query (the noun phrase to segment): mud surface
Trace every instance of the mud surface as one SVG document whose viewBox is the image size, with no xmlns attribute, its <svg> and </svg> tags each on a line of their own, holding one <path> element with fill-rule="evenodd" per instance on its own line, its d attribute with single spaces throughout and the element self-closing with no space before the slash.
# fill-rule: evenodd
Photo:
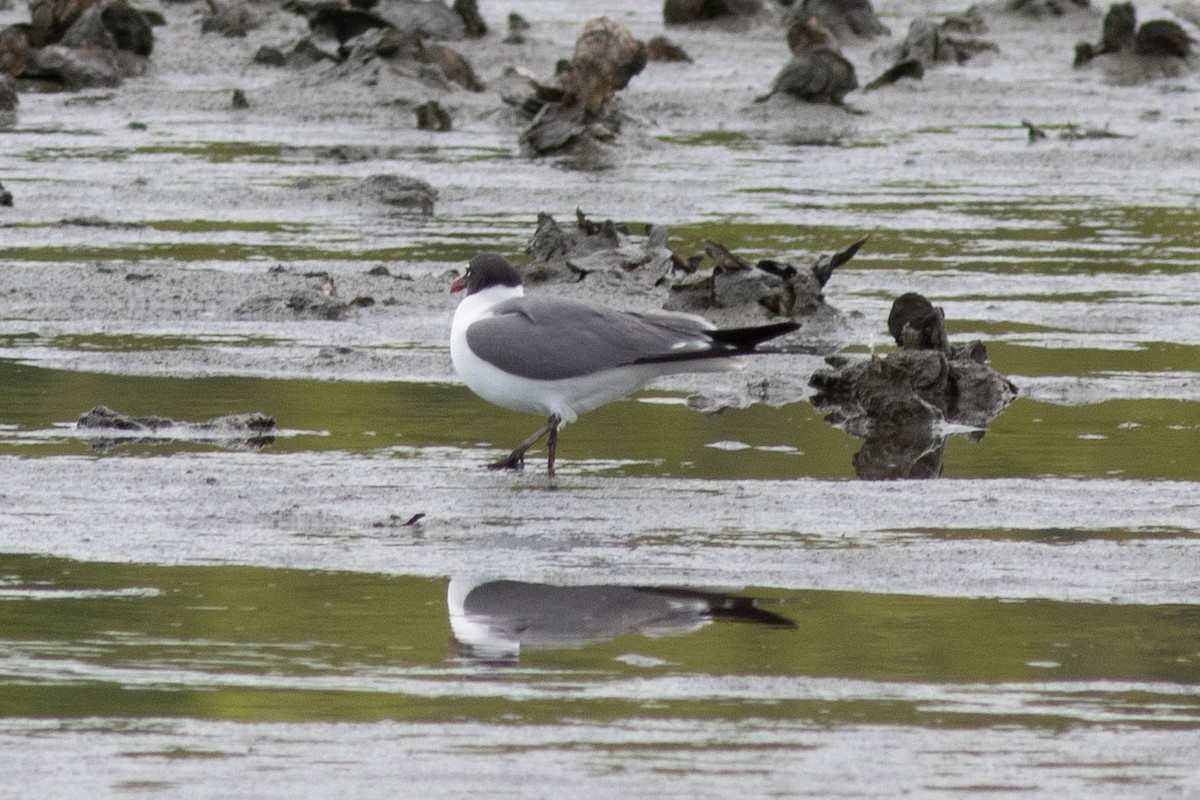
<svg viewBox="0 0 1200 800">
<path fill-rule="evenodd" d="M 0 178 L 14 205 L 0 209 L 0 735 L 9 765 L 0 786 L 33 795 L 216 797 L 238 784 L 261 796 L 458 796 L 481 788 L 501 796 L 555 796 L 568 778 L 592 796 L 824 796 L 1185 797 L 1200 794 L 1198 604 L 1200 353 L 1196 129 L 1200 122 L 1200 79 L 1194 71 L 1132 82 L 1128 63 L 1071 68 L 1075 42 L 1097 40 L 1102 8 L 1037 19 L 987 14 L 992 51 L 847 99 L 848 110 L 777 97 L 755 104 L 789 56 L 777 19 L 666 30 L 694 63 L 652 62 L 619 93 L 619 137 L 563 156 L 528 157 L 518 143 L 527 122 L 500 98 L 526 88 L 514 67 L 548 80 L 592 13 L 573 1 L 482 2 L 489 35 L 455 43 L 487 87 L 483 92 L 331 64 L 297 71 L 254 64 L 260 46 L 285 47 L 306 31 L 302 18 L 264 6 L 265 23 L 240 39 L 202 33 L 198 5 L 166 3 L 148 73 L 111 90 L 22 95 L 0 157 Z M 667 246 L 687 258 L 715 239 L 743 257 L 804 264 L 870 236 L 823 289 L 837 315 L 804 352 L 751 358 L 741 374 L 682 376 L 584 417 L 561 436 L 558 479 L 482 470 L 537 424 L 479 402 L 455 381 L 446 352 L 453 272 L 484 248 L 521 260 L 542 212 L 570 221 L 578 207 L 593 218 L 668 228 Z M 855 481 L 853 460 L 864 442 L 829 425 L 809 404 L 808 378 L 834 348 L 857 357 L 893 349 L 885 322 L 894 297 L 915 290 L 945 309 L 951 341 L 979 340 L 1021 393 L 986 429 L 949 429 L 936 481 Z M 719 621 L 662 638 L 631 634 L 573 649 L 528 649 L 502 665 L 470 658 L 451 641 L 446 580 L 462 575 L 548 583 L 720 588 L 754 598 L 797 625 L 788 631 Z M 227 450 L 198 436 L 162 436 L 95 452 L 74 421 L 95 405 L 187 423 L 256 411 L 276 419 L 275 442 L 264 450 Z M 670 292 L 645 275 L 604 273 L 529 288 L 633 308 L 661 308 Z M 604 8 L 644 40 L 664 32 L 658 5 L 627 2 Z M 964 10 L 925 2 L 876 4 L 897 40 L 914 18 Z M 843 42 L 863 85 L 890 64 L 870 56 L 886 40 Z M 433 208 L 399 207 L 368 186 L 417 186 L 436 189 Z M 451 131 L 418 130 L 415 109 L 434 99 L 452 116 Z M 503 43 L 510 10 L 532 23 L 523 44 Z M 17 5 L 0 12 L 4 24 L 29 18 Z M 1141 20 L 1173 13 L 1139 5 Z M 1031 143 L 1024 119 L 1048 134 Z"/>
</svg>

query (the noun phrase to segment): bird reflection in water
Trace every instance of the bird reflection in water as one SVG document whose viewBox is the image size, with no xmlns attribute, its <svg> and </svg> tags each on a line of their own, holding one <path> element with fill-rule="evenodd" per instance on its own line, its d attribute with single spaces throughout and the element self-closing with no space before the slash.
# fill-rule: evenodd
<svg viewBox="0 0 1200 800">
<path fill-rule="evenodd" d="M 716 620 L 730 620 L 793 629 L 792 621 L 758 607 L 754 598 L 682 588 L 611 585 L 578 585 L 564 586 L 516 581 L 455 577 L 450 580 L 447 595 L 449 618 L 459 656 L 484 661 L 515 663 L 523 646 L 529 648 L 573 648 L 609 640 L 623 634 L 636 633 L 652 637 L 689 634 Z"/>
</svg>

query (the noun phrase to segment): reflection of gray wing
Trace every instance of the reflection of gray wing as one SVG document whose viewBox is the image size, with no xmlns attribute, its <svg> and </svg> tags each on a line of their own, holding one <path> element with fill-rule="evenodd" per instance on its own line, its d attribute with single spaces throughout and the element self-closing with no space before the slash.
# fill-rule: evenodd
<svg viewBox="0 0 1200 800">
<path fill-rule="evenodd" d="M 708 622 L 710 607 L 704 599 L 684 594 L 663 594 L 631 587 L 613 585 L 557 586 L 500 580 L 484 583 L 472 589 L 465 597 L 463 608 L 467 615 L 486 622 L 496 637 L 534 646 L 574 646 L 606 640 L 625 633 L 638 632 L 649 634 L 684 633 L 695 629 Z"/>
<path fill-rule="evenodd" d="M 627 313 L 556 298 L 519 298 L 496 305 L 492 316 L 469 325 L 466 335 L 468 346 L 480 358 L 509 373 L 535 379 L 552 380 L 575 377 L 674 353 L 692 352 L 709 348 L 709 338 L 704 334 L 712 327 L 700 318 L 683 315 Z"/>
</svg>

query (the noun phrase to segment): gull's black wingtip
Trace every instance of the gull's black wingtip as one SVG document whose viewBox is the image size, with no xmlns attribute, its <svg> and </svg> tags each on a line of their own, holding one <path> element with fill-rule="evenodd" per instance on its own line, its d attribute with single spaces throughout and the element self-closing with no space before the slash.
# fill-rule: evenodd
<svg viewBox="0 0 1200 800">
<path fill-rule="evenodd" d="M 756 326 L 720 329 L 709 332 L 710 338 L 715 342 L 730 346 L 739 351 L 751 351 L 759 344 L 794 332 L 801 327 L 800 323 L 792 321 Z"/>
</svg>

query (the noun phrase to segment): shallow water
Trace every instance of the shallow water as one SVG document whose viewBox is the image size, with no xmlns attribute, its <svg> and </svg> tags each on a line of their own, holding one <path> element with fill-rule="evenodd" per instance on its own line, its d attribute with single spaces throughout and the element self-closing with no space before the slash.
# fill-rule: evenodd
<svg viewBox="0 0 1200 800">
<path fill-rule="evenodd" d="M 697 63 L 651 66 L 623 92 L 624 141 L 586 167 L 523 157 L 496 93 L 443 95 L 457 125 L 448 135 L 413 131 L 409 106 L 430 91 L 412 84 L 291 86 L 248 60 L 258 45 L 291 40 L 300 23 L 282 15 L 242 41 L 197 36 L 190 10 L 169 6 L 153 73 L 120 88 L 70 96 L 25 94 L 0 158 L 0 177 L 16 199 L 0 221 L 0 734 L 7 765 L 0 787 L 17 796 L 227 797 L 233 786 L 266 797 L 450 795 L 557 796 L 568 779 L 590 796 L 1200 797 L 1200 550 L 1200 346 L 1195 134 L 1200 115 L 1195 75 L 1127 88 L 1067 67 L 1073 42 L 1097 35 L 1100 16 L 992 24 L 1000 55 L 930 72 L 925 80 L 850 98 L 865 114 L 753 101 L 785 58 L 772 25 L 738 31 L 669 30 Z M 445 350 L 449 272 L 484 247 L 519 257 L 542 210 L 568 221 L 577 206 L 596 217 L 669 226 L 672 247 L 687 255 L 711 237 L 744 255 L 807 261 L 869 233 L 868 245 L 830 280 L 826 299 L 847 316 L 839 345 L 852 355 L 888 351 L 885 316 L 897 293 L 920 290 L 945 308 L 951 338 L 984 340 L 993 366 L 1022 392 L 985 430 L 949 434 L 938 481 L 858 482 L 853 461 L 864 442 L 828 424 L 806 399 L 814 356 L 756 358 L 744 375 L 681 377 L 586 416 L 563 432 L 557 482 L 535 467 L 513 476 L 480 468 L 530 432 L 536 420 L 487 407 L 453 379 Z M 757 601 L 795 627 L 720 620 L 494 653 L 454 640 L 447 584 L 475 576 L 544 585 L 712 588 Z M 99 405 L 190 421 L 255 410 L 276 417 L 279 435 L 264 448 L 185 435 L 115 443 L 74 429 L 79 414 Z M 483 3 L 495 29 L 511 9 L 536 22 L 531 44 L 463 46 L 487 82 L 500 86 L 508 64 L 547 75 L 588 14 L 571 2 Z M 328 272 L 343 296 L 377 300 L 338 323 L 238 316 L 244 299 L 318 284 Z M 381 172 L 421 177 L 439 189 L 435 216 L 416 219 L 330 193 L 347 182 Z M 544 288 L 636 307 L 662 303 L 633 282 Z M 689 397 L 741 397 L 763 377 L 779 391 L 767 402 L 701 415 Z M 640 36 L 662 32 L 653 3 L 613 6 Z M 877 4 L 897 32 L 914 13 L 957 11 L 934 4 Z M 1070 123 L 1132 138 L 1059 139 Z M 862 43 L 849 48 L 862 80 L 877 71 Z M 1045 126 L 1051 137 L 1029 145 L 1022 118 Z M 250 111 L 228 109 L 232 86 L 248 91 Z"/>
</svg>

